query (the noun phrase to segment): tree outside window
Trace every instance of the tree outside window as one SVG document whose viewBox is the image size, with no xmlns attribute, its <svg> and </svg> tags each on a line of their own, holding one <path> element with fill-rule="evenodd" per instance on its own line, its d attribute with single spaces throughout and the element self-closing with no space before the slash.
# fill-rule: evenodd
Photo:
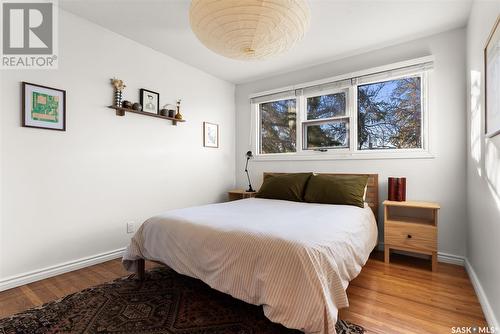
<svg viewBox="0 0 500 334">
<path fill-rule="evenodd" d="M 410 149 L 422 147 L 421 129 L 422 125 L 421 94 L 421 77 L 408 77 L 406 78 L 357 86 L 358 98 L 358 150 L 383 149 Z"/>
</svg>

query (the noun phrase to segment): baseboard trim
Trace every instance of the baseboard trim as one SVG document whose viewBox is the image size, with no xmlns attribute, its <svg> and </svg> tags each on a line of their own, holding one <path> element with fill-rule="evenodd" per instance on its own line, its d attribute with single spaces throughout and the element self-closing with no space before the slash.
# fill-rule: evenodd
<svg viewBox="0 0 500 334">
<path fill-rule="evenodd" d="M 438 262 L 440 262 L 457 265 L 462 266 L 466 265 L 465 264 L 465 257 L 457 255 L 445 253 L 443 252 L 438 252 Z"/>
<path fill-rule="evenodd" d="M 465 265 L 465 257 L 457 255 L 442 252 L 438 252 L 438 262 L 439 262 L 463 266 Z M 384 251 L 384 243 L 379 243 L 377 249 L 380 251 Z M 412 252 L 412 255 L 419 257 L 419 254 L 415 253 L 414 255 Z M 427 257 L 424 255 L 422 255 L 422 258 Z M 407 252 L 403 252 L 401 253 L 405 253 Z"/>
<path fill-rule="evenodd" d="M 495 328 L 495 330 L 500 330 L 500 325 L 494 313 L 490 303 L 476 273 L 468 259 L 466 257 L 465 262 L 465 268 L 468 274 L 482 308 L 484 314 L 489 326 Z"/>
<path fill-rule="evenodd" d="M 93 265 L 118 258 L 122 256 L 125 248 L 118 249 L 71 261 L 29 272 L 18 275 L 8 277 L 0 280 L 0 291 L 2 291 L 23 285 L 47 278 L 51 277 L 72 271 Z"/>
</svg>

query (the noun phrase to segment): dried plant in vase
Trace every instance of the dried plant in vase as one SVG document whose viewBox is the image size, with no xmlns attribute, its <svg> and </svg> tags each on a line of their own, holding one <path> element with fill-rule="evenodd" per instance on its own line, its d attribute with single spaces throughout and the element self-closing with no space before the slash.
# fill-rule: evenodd
<svg viewBox="0 0 500 334">
<path fill-rule="evenodd" d="M 182 120 L 182 118 L 183 118 L 181 113 L 180 112 L 180 107 L 181 99 L 178 99 L 176 105 L 177 113 L 175 115 L 175 119 Z"/>
<path fill-rule="evenodd" d="M 114 106 L 117 107 L 121 108 L 122 106 L 122 92 L 123 90 L 126 86 L 123 81 L 116 78 L 112 78 L 111 81 L 111 83 L 115 89 L 114 98 Z"/>
</svg>

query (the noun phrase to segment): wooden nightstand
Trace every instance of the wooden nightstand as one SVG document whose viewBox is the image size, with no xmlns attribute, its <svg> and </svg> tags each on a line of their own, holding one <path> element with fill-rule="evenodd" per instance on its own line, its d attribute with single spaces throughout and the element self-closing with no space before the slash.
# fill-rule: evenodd
<svg viewBox="0 0 500 334">
<path fill-rule="evenodd" d="M 387 200 L 383 202 L 384 206 L 384 222 L 385 262 L 390 263 L 390 250 L 394 249 L 423 254 L 431 255 L 432 259 L 432 270 L 435 271 L 437 266 L 437 246 L 438 224 L 438 212 L 440 205 L 436 203 L 426 202 L 408 201 L 400 202 Z"/>
<path fill-rule="evenodd" d="M 228 195 L 229 201 L 231 201 L 248 198 L 255 197 L 255 196 L 257 192 L 246 192 L 245 190 L 241 189 L 238 189 L 234 190 L 228 191 Z"/>
</svg>

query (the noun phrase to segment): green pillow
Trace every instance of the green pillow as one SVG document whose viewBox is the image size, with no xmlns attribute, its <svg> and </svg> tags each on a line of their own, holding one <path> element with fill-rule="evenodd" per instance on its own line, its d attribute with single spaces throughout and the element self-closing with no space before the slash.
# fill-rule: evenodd
<svg viewBox="0 0 500 334">
<path fill-rule="evenodd" d="M 309 179 L 312 175 L 312 173 L 291 173 L 289 174 L 279 174 L 275 175 L 269 174 L 265 179 L 256 196 L 256 197 L 261 198 L 275 199 L 293 201 L 303 201 L 304 190 Z"/>
<path fill-rule="evenodd" d="M 310 177 L 305 193 L 304 200 L 307 202 L 315 203 L 332 204 L 351 205 L 360 207 L 364 207 L 364 194 L 368 179 L 368 175 L 324 175 L 318 174 Z"/>
</svg>

